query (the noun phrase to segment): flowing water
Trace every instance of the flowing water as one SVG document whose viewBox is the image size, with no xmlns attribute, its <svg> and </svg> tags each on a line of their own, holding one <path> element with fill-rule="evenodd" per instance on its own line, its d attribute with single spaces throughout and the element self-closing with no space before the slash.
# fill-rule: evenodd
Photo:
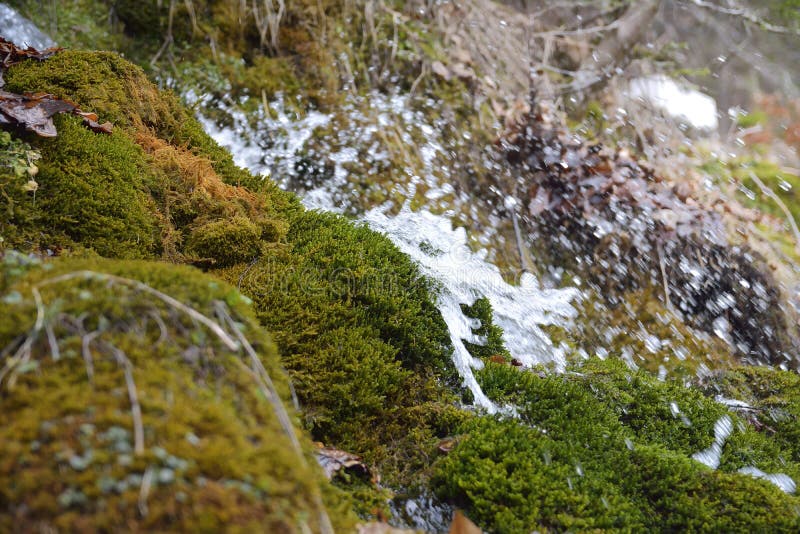
<svg viewBox="0 0 800 534">
<path fill-rule="evenodd" d="M 493 307 L 495 323 L 504 330 L 504 341 L 512 356 L 526 366 L 545 364 L 561 371 L 566 363 L 563 349 L 554 345 L 540 327 L 547 325 L 565 325 L 576 313 L 570 302 L 579 297 L 578 289 L 544 289 L 531 273 L 523 273 L 515 284 L 507 283 L 498 267 L 486 260 L 486 250 L 471 251 L 466 230 L 455 226 L 449 213 L 435 214 L 427 209 L 412 210 L 407 200 L 397 214 L 392 203 L 376 206 L 359 216 L 358 220 L 385 234 L 404 252 L 416 261 L 424 274 L 438 282 L 439 288 L 437 305 L 448 327 L 454 347 L 453 360 L 466 388 L 473 394 L 475 404 L 491 413 L 502 410 L 483 393 L 471 370 L 482 363 L 470 355 L 464 342 L 479 344 L 486 343 L 471 332 L 481 324 L 463 314 L 461 305 L 473 305 L 477 298 L 487 298 Z M 328 125 L 330 118 L 318 112 L 312 112 L 301 118 L 292 117 L 281 98 L 269 104 L 269 113 L 262 107 L 257 113 L 256 128 L 251 128 L 252 118 L 235 109 L 228 110 L 233 122 L 229 127 L 219 127 L 213 120 L 200 116 L 207 131 L 221 144 L 231 150 L 237 163 L 245 166 L 258 175 L 273 176 L 285 185 L 290 184 L 301 152 L 317 127 Z M 353 106 L 352 122 L 363 126 L 347 133 L 353 137 L 353 146 L 366 141 L 376 128 L 389 126 L 395 120 L 405 129 L 413 128 L 428 134 L 428 140 L 420 150 L 426 171 L 412 178 L 408 183 L 396 185 L 408 199 L 414 197 L 416 184 L 426 183 L 426 198 L 438 198 L 451 192 L 446 181 L 447 169 L 432 169 L 433 157 L 441 148 L 433 125 L 425 123 L 420 114 L 408 109 L 404 97 L 371 95 L 371 109 L 375 110 L 376 123 L 371 123 Z M 336 164 L 331 178 L 318 186 L 297 191 L 308 208 L 342 213 L 352 193 L 344 189 L 348 183 L 346 167 L 359 156 L 354 148 L 346 146 L 338 151 L 326 155 Z M 189 102 L 196 102 L 197 98 L 189 93 Z"/>
<path fill-rule="evenodd" d="M 487 250 L 472 250 L 468 232 L 454 223 L 454 210 L 441 209 L 436 213 L 426 207 L 412 210 L 411 201 L 418 185 L 425 185 L 425 198 L 435 200 L 452 194 L 453 190 L 448 181 L 448 168 L 434 167 L 435 156 L 443 150 L 435 125 L 427 123 L 422 115 L 410 109 L 404 96 L 370 95 L 372 117 L 366 116 L 354 102 L 348 110 L 355 128 L 348 130 L 336 149 L 324 154 L 335 165 L 328 178 L 321 183 L 307 182 L 298 184 L 297 164 L 316 128 L 330 126 L 332 117 L 313 111 L 301 116 L 289 110 L 281 97 L 248 116 L 235 105 L 225 109 L 232 121 L 225 128 L 199 113 L 199 117 L 209 134 L 233 153 L 235 161 L 258 175 L 277 179 L 282 186 L 298 193 L 308 208 L 341 213 L 352 213 L 358 191 L 350 189 L 348 165 L 358 162 L 359 154 L 355 147 L 369 142 L 378 128 L 394 127 L 402 131 L 406 142 L 413 143 L 410 131 L 425 133 L 425 141 L 420 151 L 424 165 L 423 172 L 412 174 L 407 182 L 394 185 L 406 199 L 400 209 L 390 201 L 357 214 L 357 220 L 388 236 L 398 248 L 415 260 L 424 274 L 438 283 L 437 305 L 448 327 L 454 348 L 453 361 L 465 386 L 473 395 L 475 405 L 489 413 L 516 414 L 514 406 L 499 406 L 484 394 L 472 371 L 483 364 L 468 352 L 464 342 L 482 344 L 486 342 L 471 331 L 480 324 L 463 313 L 461 305 L 473 305 L 477 298 L 485 297 L 491 302 L 495 323 L 504 330 L 504 342 L 513 357 L 528 367 L 543 363 L 560 372 L 566 364 L 564 347 L 555 346 L 541 327 L 548 325 L 568 326 L 577 313 L 571 304 L 582 297 L 579 288 L 545 289 L 535 275 L 525 272 L 513 283 L 506 281 L 499 268 L 487 259 Z M 440 526 L 425 523 L 429 517 L 448 516 L 448 510 L 439 510 L 442 504 L 424 497 L 394 503 L 395 510 L 407 525 L 436 530 Z M 713 469 L 718 467 L 725 442 L 733 430 L 731 418 L 723 415 L 714 425 L 714 441 L 710 447 L 694 454 L 693 458 Z M 797 484 L 783 473 L 766 473 L 752 466 L 740 469 L 741 473 L 767 480 L 787 492 L 794 493 Z M 674 417 L 680 417 L 688 427 L 691 423 L 673 401 L 671 407 Z M 190 102 L 204 104 L 210 102 L 189 92 L 186 97 Z M 379 151 L 372 151 L 372 163 L 386 157 Z M 734 407 L 742 405 L 741 401 L 725 399 L 722 403 Z M 629 357 L 632 370 L 637 367 Z"/>
</svg>

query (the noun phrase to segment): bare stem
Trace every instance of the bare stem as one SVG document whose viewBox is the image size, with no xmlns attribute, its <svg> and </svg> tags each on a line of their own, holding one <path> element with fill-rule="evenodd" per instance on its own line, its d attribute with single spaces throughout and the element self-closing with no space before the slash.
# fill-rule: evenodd
<svg viewBox="0 0 800 534">
<path fill-rule="evenodd" d="M 85 270 L 81 270 L 47 279 L 37 284 L 32 290 L 35 298 L 38 293 L 37 288 L 71 280 L 80 279 L 108 281 L 134 288 L 154 296 L 168 305 L 194 319 L 208 328 L 232 351 L 238 351 L 240 347 L 238 343 L 228 335 L 220 325 L 194 309 L 182 303 L 174 298 L 139 281 L 109 274 Z"/>
</svg>

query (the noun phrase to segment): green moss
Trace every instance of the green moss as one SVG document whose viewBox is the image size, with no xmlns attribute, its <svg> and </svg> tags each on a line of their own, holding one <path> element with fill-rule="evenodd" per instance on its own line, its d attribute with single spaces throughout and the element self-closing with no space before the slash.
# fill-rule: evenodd
<svg viewBox="0 0 800 534">
<path fill-rule="evenodd" d="M 476 328 L 472 328 L 472 333 L 484 339 L 485 343 L 481 345 L 476 344 L 465 341 L 465 346 L 470 353 L 475 357 L 485 359 L 495 357 L 510 361 L 511 355 L 504 345 L 503 338 L 503 330 L 492 322 L 492 309 L 490 301 L 485 297 L 476 300 L 472 306 L 462 305 L 462 311 L 466 316 L 480 321 L 480 326 Z"/>
<path fill-rule="evenodd" d="M 26 61 L 14 66 L 4 74 L 7 90 L 17 92 L 45 92 L 74 101 L 84 110 L 97 113 L 102 121 L 111 121 L 116 127 L 126 129 L 125 134 L 136 140 L 134 133 L 151 133 L 179 146 L 184 145 L 196 153 L 209 159 L 214 169 L 226 183 L 237 185 L 257 186 L 261 182 L 234 165 L 231 155 L 208 136 L 200 125 L 179 103 L 173 95 L 158 90 L 141 69 L 116 54 L 107 52 L 63 51 L 43 62 Z"/>
<path fill-rule="evenodd" d="M 768 119 L 766 114 L 762 111 L 757 111 L 755 112 L 741 115 L 737 116 L 736 121 L 737 125 L 742 128 L 749 128 L 765 123 Z"/>
<path fill-rule="evenodd" d="M 754 176 L 774 193 L 783 203 L 796 221 L 800 220 L 800 199 L 798 191 L 800 187 L 800 180 L 797 176 L 783 171 L 779 165 L 755 154 L 725 162 L 714 160 L 707 163 L 700 168 L 723 184 L 727 182 L 737 184 L 737 200 L 747 207 L 757 209 L 763 213 L 768 214 L 780 220 L 786 220 L 786 215 L 782 208 L 771 195 L 762 191 L 761 186 L 753 177 Z"/>
<path fill-rule="evenodd" d="M 707 386 L 712 394 L 718 394 L 747 403 L 751 406 L 751 410 L 745 410 L 744 414 L 762 438 L 752 439 L 749 445 L 753 450 L 757 460 L 762 461 L 783 457 L 785 462 L 800 462 L 800 378 L 795 372 L 759 367 L 744 367 L 722 373 Z M 780 454 L 765 454 L 770 451 L 780 450 Z M 770 471 L 769 466 L 765 466 L 764 470 Z M 762 468 L 757 461 L 755 466 Z"/>
<path fill-rule="evenodd" d="M 416 266 L 383 236 L 331 214 L 307 212 L 292 218 L 286 249 L 273 249 L 252 265 L 239 265 L 215 273 L 235 283 L 253 300 L 260 320 L 274 335 L 284 361 L 294 379 L 308 426 L 316 439 L 364 456 L 369 463 L 378 463 L 387 479 L 402 478 L 419 459 L 422 451 L 435 446 L 436 436 L 442 437 L 453 427 L 442 419 L 452 398 L 441 381 L 453 382 L 455 375 L 449 356 L 451 349 L 446 327 L 431 299 L 431 284 L 421 277 Z M 419 436 L 411 430 L 419 426 Z"/>
<path fill-rule="evenodd" d="M 263 531 L 299 532 L 308 527 L 317 530 L 318 510 L 315 503 L 325 483 L 308 455 L 305 461 L 298 460 L 268 398 L 253 378 L 245 352 L 230 350 L 213 332 L 161 297 L 134 284 L 148 285 L 230 329 L 220 313 L 228 314 L 254 347 L 284 401 L 290 394 L 274 348 L 234 289 L 196 270 L 157 263 L 60 260 L 29 268 L 8 281 L 2 273 L 4 295 L 15 293 L 23 297 L 7 307 L 7 316 L 0 327 L 0 346 L 18 358 L 7 359 L 3 374 L 0 419 L 2 529 L 50 525 L 61 530 L 132 528 L 136 529 L 205 531 L 232 528 Z M 132 384 L 141 408 L 142 450 L 137 452 L 136 426 L 130 397 Z M 39 295 L 44 314 L 41 330 L 35 326 L 37 311 L 34 295 Z M 352 528 L 352 517 L 333 515 L 339 528 Z M 332 509 L 339 509 L 339 501 L 328 488 Z"/>
<path fill-rule="evenodd" d="M 727 531 L 743 529 L 791 531 L 800 525 L 800 502 L 772 485 L 732 471 L 749 464 L 744 443 L 753 442 L 754 430 L 748 422 L 731 415 L 735 428 L 719 471 L 712 471 L 689 457 L 709 446 L 713 439 L 713 424 L 727 410 L 693 390 L 676 383 L 662 383 L 642 373 L 632 373 L 619 363 L 591 360 L 578 370 L 557 376 L 540 375 L 489 361 L 477 375 L 488 396 L 516 403 L 521 420 L 501 420 L 485 417 L 466 423 L 452 453 L 437 463 L 432 481 L 441 496 L 466 509 L 468 515 L 490 532 L 527 532 L 537 529 L 585 531 L 595 529 L 672 531 L 676 530 Z M 760 443 L 755 445 L 761 460 L 780 451 Z M 767 472 L 776 472 L 775 465 L 762 464 Z"/>
<path fill-rule="evenodd" d="M 152 257 L 160 253 L 159 224 L 155 206 L 151 199 L 151 190 L 158 186 L 158 179 L 148 166 L 141 149 L 122 134 L 102 135 L 96 134 L 81 126 L 78 119 L 73 117 L 58 117 L 56 121 L 60 136 L 52 139 L 31 139 L 42 155 L 36 180 L 39 186 L 35 195 L 20 188 L 5 188 L 9 201 L 8 206 L 0 215 L 0 234 L 5 238 L 5 246 L 37 250 L 54 249 L 77 244 L 93 249 L 102 255 L 120 257 Z"/>
<path fill-rule="evenodd" d="M 189 237 L 187 244 L 187 250 L 189 254 L 194 254 L 201 258 L 210 258 L 216 264 L 220 266 L 226 266 L 248 261 L 256 257 L 259 253 L 261 241 L 261 231 L 250 219 L 239 216 L 229 220 L 218 220 L 207 223 L 195 229 Z"/>
<path fill-rule="evenodd" d="M 42 152 L 36 205 L 49 208 L 26 227 L 31 231 L 51 230 L 55 237 L 39 238 L 43 246 L 86 247 L 111 257 L 162 256 L 174 261 L 191 261 L 215 268 L 214 273 L 240 286 L 254 301 L 261 323 L 274 333 L 303 403 L 305 421 L 318 440 L 362 454 L 396 479 L 411 483 L 437 439 L 452 430 L 454 398 L 446 387 L 455 384 L 447 329 L 432 300 L 433 286 L 421 276 L 416 266 L 385 237 L 335 216 L 304 211 L 294 196 L 280 191 L 272 182 L 258 180 L 242 170 L 229 173 L 214 163 L 218 148 L 170 95 L 158 92 L 137 69 L 115 55 L 68 52 L 41 63 L 27 62 L 14 67 L 8 79 L 15 90 L 43 90 L 68 97 L 118 123 L 114 135 L 101 138 L 81 128 L 73 118 L 59 118 L 59 136 L 52 140 L 32 140 Z M 257 190 L 227 185 L 222 181 L 257 184 Z M 147 238 L 124 238 L 144 233 L 147 228 Z M 84 84 L 97 84 L 96 94 Z M 19 239 L 22 249 L 32 249 Z"/>
</svg>

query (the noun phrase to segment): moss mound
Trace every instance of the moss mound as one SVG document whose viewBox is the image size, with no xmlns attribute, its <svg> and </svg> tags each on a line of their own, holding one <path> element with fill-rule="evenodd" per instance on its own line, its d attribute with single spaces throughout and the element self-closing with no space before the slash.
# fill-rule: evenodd
<svg viewBox="0 0 800 534">
<path fill-rule="evenodd" d="M 715 532 L 747 529 L 791 532 L 800 526 L 800 501 L 771 484 L 734 472 L 744 466 L 755 466 L 766 471 L 796 473 L 797 465 L 777 446 L 765 449 L 760 432 L 745 419 L 729 413 L 734 431 L 724 448 L 720 470 L 712 470 L 689 457 L 714 443 L 714 424 L 728 412 L 724 407 L 692 390 L 673 383 L 663 383 L 641 373 L 633 373 L 618 363 L 592 360 L 578 371 L 561 376 L 542 376 L 490 361 L 478 375 L 488 395 L 516 401 L 522 422 L 481 417 L 466 424 L 454 450 L 437 465 L 433 481 L 440 495 L 465 508 L 473 519 L 492 532 L 528 532 L 532 529 L 574 530 L 610 529 L 660 531 L 691 530 Z M 782 468 L 763 460 L 782 456 L 786 461 Z"/>
<path fill-rule="evenodd" d="M 194 118 L 170 94 L 159 91 L 140 70 L 113 53 L 62 52 L 44 62 L 25 61 L 4 74 L 10 91 L 43 91 L 72 100 L 114 122 L 117 128 L 111 136 L 97 135 L 82 128 L 74 117 L 57 118 L 58 136 L 50 140 L 28 136 L 25 140 L 41 153 L 35 197 L 25 190 L 25 180 L 3 179 L 3 191 L 10 205 L 0 216 L 0 232 L 7 246 L 27 250 L 51 250 L 80 247 L 91 248 L 103 257 L 150 258 L 162 256 L 176 261 L 208 261 L 225 265 L 251 256 L 248 250 L 224 251 L 211 245 L 222 221 L 234 218 L 263 230 L 255 237 L 278 241 L 286 231 L 278 213 L 298 208 L 294 197 L 234 166 L 230 155 L 208 137 Z"/>
<path fill-rule="evenodd" d="M 13 67 L 4 74 L 7 90 L 14 92 L 45 92 L 77 102 L 82 109 L 94 111 L 104 120 L 109 120 L 130 135 L 133 131 L 148 132 L 172 144 L 189 148 L 193 153 L 205 156 L 224 182 L 234 184 L 258 185 L 250 174 L 234 165 L 230 154 L 219 146 L 203 131 L 202 127 L 180 104 L 175 96 L 158 90 L 141 69 L 114 53 L 66 50 L 42 62 L 27 61 Z"/>
<path fill-rule="evenodd" d="M 233 166 L 230 156 L 217 146 L 170 94 L 159 92 L 139 70 L 112 53 L 63 52 L 44 62 L 25 62 L 12 67 L 5 78 L 13 91 L 46 91 L 71 99 L 117 124 L 113 135 L 103 137 L 85 130 L 72 117 L 58 119 L 59 136 L 52 139 L 24 138 L 41 155 L 35 196 L 25 189 L 25 177 L 8 176 L 6 189 L 15 195 L 13 209 L 0 214 L 0 231 L 6 247 L 32 252 L 95 253 L 112 258 L 148 258 L 195 264 L 236 285 L 253 301 L 260 323 L 275 335 L 285 364 L 296 383 L 306 422 L 317 440 L 360 454 L 380 467 L 385 479 L 410 483 L 439 438 L 451 432 L 458 417 L 448 386 L 455 385 L 447 329 L 433 302 L 434 287 L 421 276 L 416 266 L 385 237 L 335 216 L 305 211 L 294 196 L 280 191 L 271 181 L 259 179 Z"/>
<path fill-rule="evenodd" d="M 316 439 L 360 452 L 370 461 L 380 463 L 389 479 L 399 471 L 407 474 L 423 448 L 434 448 L 437 436 L 442 437 L 453 428 L 448 421 L 456 417 L 452 396 L 442 387 L 445 382 L 454 386 L 455 374 L 448 354 L 452 351 L 445 323 L 430 299 L 432 284 L 421 276 L 416 266 L 385 237 L 336 215 L 305 212 L 292 217 L 285 248 L 274 248 L 253 263 L 214 272 L 237 285 L 252 299 L 260 321 L 275 337 L 283 360 L 293 377 L 309 428 Z M 418 435 L 408 433 L 416 427 Z"/>
<path fill-rule="evenodd" d="M 6 318 L 0 328 L 0 346 L 6 356 L 1 385 L 0 448 L 2 452 L 0 504 L 2 530 L 48 527 L 61 530 L 112 529 L 124 524 L 129 529 L 209 531 L 228 528 L 276 532 L 296 532 L 319 528 L 322 478 L 307 459 L 298 457 L 269 399 L 270 392 L 257 380 L 253 365 L 244 350 L 232 350 L 221 337 L 182 306 L 189 307 L 235 339 L 234 327 L 254 346 L 259 362 L 276 381 L 280 398 L 288 398 L 288 387 L 274 348 L 234 289 L 193 269 L 155 263 L 61 260 L 30 266 L 20 256 L 8 252 L 0 279 Z M 345 516 L 339 516 L 340 527 L 351 526 Z"/>
</svg>

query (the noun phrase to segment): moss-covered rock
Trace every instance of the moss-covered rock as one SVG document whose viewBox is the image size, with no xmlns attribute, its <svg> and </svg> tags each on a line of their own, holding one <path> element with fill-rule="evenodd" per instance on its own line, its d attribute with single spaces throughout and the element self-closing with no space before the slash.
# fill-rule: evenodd
<svg viewBox="0 0 800 534">
<path fill-rule="evenodd" d="M 214 272 L 225 279 L 238 284 L 244 294 L 252 298 L 261 323 L 275 336 L 284 362 L 292 374 L 308 426 L 315 438 L 363 454 L 366 460 L 383 465 L 386 477 L 407 476 L 423 450 L 435 447 L 436 437 L 444 437 L 452 428 L 453 397 L 443 385 L 453 384 L 455 373 L 449 356 L 452 349 L 445 325 L 431 298 L 432 284 L 421 276 L 417 267 L 386 238 L 362 226 L 355 226 L 339 216 L 307 211 L 292 218 L 285 248 L 274 248 L 250 265 L 240 265 Z"/>
<path fill-rule="evenodd" d="M 122 526 L 133 529 L 210 531 L 229 528 L 274 532 L 299 532 L 308 527 L 318 531 L 324 482 L 310 458 L 308 441 L 303 440 L 303 453 L 298 457 L 287 431 L 273 405 L 289 398 L 288 386 L 274 347 L 234 289 L 198 271 L 159 263 L 61 260 L 27 266 L 9 252 L 0 279 L 5 316 L 0 329 L 0 346 L 6 356 L 1 376 L 0 444 L 3 460 L 0 470 L 3 529 L 113 530 Z M 271 392 L 257 377 L 257 368 L 243 349 L 229 344 L 237 338 L 234 327 L 254 346 L 258 360 L 278 388 Z M 347 514 L 331 513 L 341 529 L 353 526 Z M 324 490 L 334 511 L 341 505 L 329 488 Z"/>
<path fill-rule="evenodd" d="M 46 92 L 69 99 L 115 123 L 115 132 L 107 137 L 82 128 L 75 117 L 57 118 L 59 135 L 54 139 L 26 138 L 41 154 L 35 197 L 22 187 L 3 187 L 11 202 L 0 218 L 0 232 L 8 246 L 33 250 L 85 247 L 109 257 L 165 257 L 176 260 L 208 259 L 209 254 L 221 255 L 210 259 L 223 265 L 252 258 L 258 247 L 255 242 L 263 237 L 277 242 L 287 230 L 278 213 L 296 211 L 298 203 L 294 197 L 234 166 L 230 155 L 207 136 L 199 125 L 171 94 L 159 91 L 140 70 L 115 54 L 65 51 L 44 62 L 25 61 L 6 72 L 7 87 L 15 91 Z M 212 234 L 218 234 L 223 220 L 237 219 L 239 230 L 249 225 L 251 242 L 234 251 L 218 246 L 210 251 Z M 255 187 L 250 190 L 241 187 L 244 183 Z"/>
<path fill-rule="evenodd" d="M 689 457 L 711 445 L 715 438 L 714 425 L 727 412 L 726 408 L 677 383 L 663 383 L 641 373 L 632 373 L 619 363 L 594 361 L 562 376 L 544 376 L 489 361 L 477 375 L 489 396 L 515 401 L 522 421 L 479 418 L 466 423 L 453 451 L 437 465 L 433 479 L 440 495 L 465 508 L 470 516 L 491 532 L 528 532 L 535 529 L 582 530 L 604 529 L 661 531 L 690 530 L 716 532 L 746 529 L 790 532 L 800 526 L 800 501 L 768 483 L 735 472 L 746 464 L 774 473 L 776 466 L 760 462 L 770 455 L 762 448 L 759 460 L 753 454 L 745 461 L 727 461 L 716 472 Z M 729 414 L 734 419 L 732 440 L 724 445 L 724 457 L 741 458 L 748 442 L 752 443 L 758 431 L 746 421 Z M 790 474 L 796 469 L 786 454 L 774 449 L 770 452 L 784 455 Z"/>
<path fill-rule="evenodd" d="M 44 62 L 27 61 L 13 67 L 4 74 L 7 90 L 15 92 L 46 92 L 78 103 L 82 109 L 95 112 L 104 120 L 110 121 L 130 135 L 135 131 L 142 133 L 151 132 L 156 136 L 178 146 L 186 146 L 195 153 L 208 158 L 214 169 L 227 184 L 254 186 L 258 184 L 250 174 L 234 165 L 231 155 L 214 142 L 204 131 L 202 127 L 180 103 L 175 96 L 158 90 L 141 69 L 113 52 L 68 51 L 58 53 Z"/>
<path fill-rule="evenodd" d="M 10 203 L 0 216 L 0 232 L 8 246 L 52 250 L 76 244 L 92 248 L 101 255 L 125 258 L 145 258 L 160 255 L 159 220 L 155 204 L 151 197 L 153 190 L 160 187 L 160 177 L 153 172 L 140 148 L 123 134 L 98 135 L 81 126 L 79 120 L 73 117 L 60 117 L 55 121 L 60 134 L 56 139 L 32 140 L 42 155 L 36 180 L 39 186 L 34 196 L 19 187 L 5 187 Z"/>
<path fill-rule="evenodd" d="M 305 421 L 315 438 L 362 455 L 384 472 L 385 481 L 414 483 L 427 455 L 462 415 L 456 410 L 451 389 L 455 375 L 449 357 L 451 348 L 447 329 L 433 301 L 434 287 L 420 275 L 418 268 L 385 237 L 337 216 L 305 211 L 293 195 L 282 192 L 273 184 L 232 166 L 230 156 L 217 146 L 171 95 L 158 91 L 139 70 L 114 54 L 63 52 L 44 62 L 25 62 L 11 68 L 6 79 L 14 90 L 43 90 L 71 99 L 117 123 L 114 135 L 102 137 L 84 129 L 72 118 L 58 119 L 59 136 L 51 140 L 27 139 L 42 154 L 35 200 L 22 186 L 15 189 L 22 215 L 15 213 L 0 229 L 9 235 L 4 243 L 31 253 L 47 249 L 68 252 L 89 249 L 103 256 L 160 258 L 213 268 L 213 274 L 237 285 L 252 299 L 262 325 L 274 334 L 303 404 Z"/>
</svg>

